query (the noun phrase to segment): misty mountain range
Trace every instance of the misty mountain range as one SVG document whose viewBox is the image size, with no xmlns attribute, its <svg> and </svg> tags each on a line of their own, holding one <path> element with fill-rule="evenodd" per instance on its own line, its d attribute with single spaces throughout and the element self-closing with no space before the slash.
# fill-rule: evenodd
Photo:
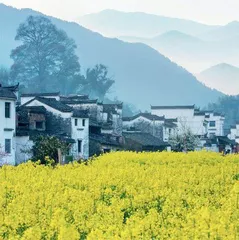
<svg viewBox="0 0 239 240">
<path fill-rule="evenodd" d="M 239 68 L 236 67 L 225 63 L 221 63 L 206 70 L 197 75 L 197 78 L 206 85 L 212 88 L 216 86 L 218 87 L 216 88 L 230 95 L 233 94 L 233 95 L 237 95 L 238 94 L 239 84 Z"/>
<path fill-rule="evenodd" d="M 239 22 L 235 21 L 225 25 L 226 26 L 211 26 L 187 20 L 177 19 L 164 17 L 141 13 L 127 13 L 111 10 L 107 10 L 99 13 L 86 15 L 78 19 L 78 20 L 82 25 L 107 36 L 107 35 L 116 37 L 127 42 L 141 42 L 147 44 L 178 64 L 194 74 L 197 75 L 201 72 L 215 65 L 226 63 L 230 65 L 239 66 Z M 218 89 L 216 84 L 214 87 Z"/>
<path fill-rule="evenodd" d="M 190 73 L 181 67 L 174 63 L 154 49 L 142 43 L 128 43 L 117 39 L 107 38 L 99 34 L 85 28 L 76 23 L 67 22 L 55 18 L 49 17 L 58 28 L 65 30 L 69 37 L 73 38 L 78 46 L 77 51 L 83 72 L 87 68 L 99 63 L 104 64 L 109 67 L 110 73 L 114 78 L 116 82 L 111 95 L 116 96 L 123 101 L 132 103 L 142 109 L 148 109 L 150 104 L 154 105 L 175 104 L 173 105 L 186 104 L 195 104 L 198 106 L 204 106 L 211 102 L 215 101 L 223 94 L 205 86 L 201 83 Z M 0 4 L 0 64 L 9 67 L 12 63 L 9 56 L 12 49 L 16 47 L 19 43 L 14 40 L 17 29 L 20 23 L 24 22 L 29 15 L 42 15 L 41 13 L 28 9 L 20 10 Z M 209 28 L 199 24 L 197 33 L 201 33 L 203 28 Z M 50 92 L 55 89 L 49 89 Z"/>
<path fill-rule="evenodd" d="M 90 14 L 80 17 L 77 21 L 82 25 L 88 28 L 101 33 L 106 36 L 110 37 L 121 36 L 129 36 L 151 38 L 157 35 L 162 34 L 168 31 L 174 30 L 182 32 L 186 34 L 198 35 L 217 28 L 217 26 L 210 26 L 192 21 L 188 20 L 167 17 L 144 13 L 138 12 L 132 12 L 130 13 L 113 10 L 105 10 L 98 13 Z"/>
</svg>

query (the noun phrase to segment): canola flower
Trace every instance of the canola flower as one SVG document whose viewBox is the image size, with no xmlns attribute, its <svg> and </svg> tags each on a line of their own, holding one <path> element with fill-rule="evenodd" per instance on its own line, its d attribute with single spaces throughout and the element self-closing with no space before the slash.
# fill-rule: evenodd
<svg viewBox="0 0 239 240">
<path fill-rule="evenodd" d="M 30 240 L 47 239 L 76 240 L 91 239 L 201 239 L 239 239 L 239 155 L 232 155 L 224 157 L 216 153 L 201 152 L 187 153 L 146 153 L 119 152 L 101 156 L 87 165 L 75 163 L 54 168 L 47 166 L 42 166 L 31 162 L 14 167 L 10 166 L 5 166 L 0 169 L 0 239 L 9 239 L 13 240 L 22 239 Z"/>
</svg>

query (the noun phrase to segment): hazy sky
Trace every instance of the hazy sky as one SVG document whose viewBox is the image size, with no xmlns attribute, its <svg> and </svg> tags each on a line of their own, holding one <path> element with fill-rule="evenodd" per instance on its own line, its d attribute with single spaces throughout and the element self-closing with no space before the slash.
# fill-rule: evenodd
<svg viewBox="0 0 239 240">
<path fill-rule="evenodd" d="M 189 19 L 211 24 L 225 24 L 234 20 L 239 20 L 239 0 L 0 0 L 1 3 L 19 8 L 31 8 L 47 14 L 68 20 L 73 20 L 82 15 L 89 13 L 100 11 L 104 9 L 115 9 L 125 11 L 138 11 L 152 13 L 160 15 Z"/>
</svg>

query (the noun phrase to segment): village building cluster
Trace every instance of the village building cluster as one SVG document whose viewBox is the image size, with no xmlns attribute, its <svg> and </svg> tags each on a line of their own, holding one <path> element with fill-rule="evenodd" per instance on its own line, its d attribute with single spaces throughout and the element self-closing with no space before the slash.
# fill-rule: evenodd
<svg viewBox="0 0 239 240">
<path fill-rule="evenodd" d="M 187 106 L 151 106 L 151 113 L 140 113 L 132 117 L 123 117 L 123 103 L 119 103 L 107 104 L 100 102 L 96 99 L 90 99 L 85 95 L 78 95 L 62 96 L 59 92 L 55 93 L 40 93 L 22 94 L 18 97 L 18 86 L 14 86 L 6 87 L 0 86 L 0 144 L 1 148 L 0 153 L 3 157 L 5 163 L 15 165 L 31 159 L 32 155 L 31 151 L 35 139 L 40 136 L 54 136 L 70 145 L 69 155 L 76 159 L 88 159 L 91 155 L 122 150 L 145 151 L 155 151 L 172 150 L 169 141 L 170 137 L 177 133 L 183 132 L 185 128 L 191 129 L 192 133 L 200 139 L 199 149 L 205 148 L 205 149 L 218 152 L 227 149 L 234 150 L 231 148 L 239 142 L 239 122 L 231 129 L 228 136 L 224 136 L 224 124 L 225 118 L 222 114 L 211 111 L 202 111 L 193 105 Z"/>
</svg>

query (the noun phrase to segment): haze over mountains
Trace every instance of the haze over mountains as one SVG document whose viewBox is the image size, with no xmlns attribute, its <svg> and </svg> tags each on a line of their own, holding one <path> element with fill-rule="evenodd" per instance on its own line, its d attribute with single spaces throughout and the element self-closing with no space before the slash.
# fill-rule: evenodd
<svg viewBox="0 0 239 240">
<path fill-rule="evenodd" d="M 112 10 L 108 10 L 99 13 L 87 15 L 79 18 L 79 22 L 85 26 L 106 35 L 113 36 L 128 42 L 142 42 L 152 47 L 179 65 L 196 75 L 204 70 L 221 63 L 226 63 L 230 65 L 239 66 L 239 22 L 235 21 L 227 24 L 224 26 L 213 26 L 202 24 L 187 20 L 179 19 L 175 19 L 147 14 L 141 13 L 126 13 Z"/>
<path fill-rule="evenodd" d="M 237 95 L 238 94 L 239 84 L 239 68 L 236 67 L 225 63 L 224 63 L 217 65 L 210 68 L 204 71 L 197 75 L 197 78 L 206 85 L 212 88 L 216 88 L 230 95 L 233 94 L 233 95 Z"/>
<path fill-rule="evenodd" d="M 166 32 L 172 30 L 176 30 L 188 34 L 198 35 L 203 33 L 217 28 L 217 26 L 210 26 L 192 21 L 188 20 L 167 17 L 155 15 L 139 12 L 130 12 L 130 13 L 113 10 L 105 10 L 98 13 L 90 14 L 81 17 L 77 19 L 80 24 L 88 28 L 101 33 L 106 36 L 112 37 L 119 36 L 149 37 L 151 38 L 155 36 Z"/>
<path fill-rule="evenodd" d="M 102 63 L 109 67 L 110 73 L 114 78 L 116 82 L 111 96 L 116 96 L 123 101 L 132 103 L 143 110 L 149 108 L 150 104 L 154 105 L 175 104 L 195 104 L 199 106 L 204 106 L 211 102 L 216 101 L 218 97 L 222 95 L 221 93 L 206 87 L 202 84 L 191 74 L 150 47 L 141 43 L 128 43 L 115 39 L 106 38 L 99 34 L 91 31 L 75 23 L 66 22 L 55 18 L 50 18 L 57 27 L 66 31 L 68 35 L 74 39 L 78 47 L 77 52 L 83 70 L 98 63 Z M 20 10 L 0 4 L 0 65 L 10 66 L 12 62 L 9 57 L 11 50 L 16 47 L 19 43 L 14 41 L 16 30 L 21 22 L 24 22 L 29 15 L 42 14 L 28 9 Z M 199 28 L 204 28 L 204 26 L 199 25 Z M 54 89 L 49 90 L 54 92 Z"/>
</svg>

